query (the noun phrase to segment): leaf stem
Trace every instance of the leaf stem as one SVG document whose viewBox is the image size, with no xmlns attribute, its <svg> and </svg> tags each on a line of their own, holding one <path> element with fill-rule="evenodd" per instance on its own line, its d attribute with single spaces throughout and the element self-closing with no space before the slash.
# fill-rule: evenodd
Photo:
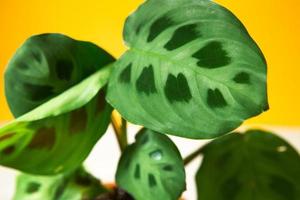
<svg viewBox="0 0 300 200">
<path fill-rule="evenodd" d="M 198 149 L 189 155 L 185 158 L 184 158 L 183 162 L 184 160 L 184 165 L 186 166 L 197 157 L 201 154 L 205 145 L 203 146 L 202 146 Z"/>
<path fill-rule="evenodd" d="M 112 113 L 111 119 L 111 123 L 114 130 L 119 147 L 122 153 L 124 151 L 128 144 L 127 135 L 127 124 L 126 120 L 113 114 Z M 120 120 L 117 118 L 121 118 Z"/>
<path fill-rule="evenodd" d="M 127 147 L 128 143 L 127 132 L 127 121 L 123 118 L 121 118 L 121 132 L 122 132 L 121 136 L 121 140 L 123 144 L 124 147 Z"/>
</svg>

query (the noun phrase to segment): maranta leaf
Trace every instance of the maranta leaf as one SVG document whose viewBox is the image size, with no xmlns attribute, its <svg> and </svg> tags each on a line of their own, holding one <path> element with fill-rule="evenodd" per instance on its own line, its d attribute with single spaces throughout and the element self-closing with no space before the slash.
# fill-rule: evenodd
<svg viewBox="0 0 300 200">
<path fill-rule="evenodd" d="M 56 35 L 47 35 L 33 36 L 38 38 L 29 39 L 29 47 L 27 41 L 17 52 L 11 63 L 17 63 L 23 61 L 29 64 L 36 62 L 30 53 L 36 46 L 49 44 L 49 48 L 42 48 L 37 50 L 48 64 L 44 65 L 33 64 L 30 68 L 30 72 L 24 71 L 18 71 L 18 66 L 10 65 L 6 74 L 8 76 L 13 76 L 13 71 L 23 80 L 27 82 L 34 81 L 38 84 L 47 81 L 56 88 L 55 81 L 51 79 L 52 75 L 38 82 L 38 79 L 27 77 L 36 74 L 43 74 L 53 70 L 54 68 L 51 63 L 55 65 L 57 61 L 67 56 L 76 58 L 82 67 L 77 70 L 77 65 L 74 59 L 74 74 L 70 77 L 78 77 L 92 73 L 82 81 L 77 80 L 52 98 L 51 94 L 44 103 L 29 100 L 25 94 L 34 95 L 38 95 L 37 91 L 24 91 L 20 95 L 20 100 L 18 94 L 11 91 L 12 96 L 8 97 L 8 102 L 12 97 L 14 100 L 10 102 L 12 107 L 16 106 L 15 115 L 31 110 L 0 129 L 0 164 L 30 173 L 35 174 L 53 174 L 76 168 L 82 163 L 98 140 L 105 132 L 109 123 L 112 109 L 105 101 L 105 89 L 111 69 L 109 62 L 114 59 L 99 48 L 97 56 L 95 59 L 94 49 L 91 53 L 89 48 L 80 50 L 80 54 L 72 54 L 77 48 L 77 42 L 64 36 Z M 11 79 L 7 84 L 7 89 L 16 87 L 16 93 L 25 83 L 21 81 Z M 91 59 L 85 63 L 89 66 L 93 66 L 95 72 L 83 72 L 84 68 L 84 61 L 89 60 L 87 56 L 90 52 Z M 65 54 L 63 53 L 65 49 L 64 39 L 74 42 Z M 32 110 L 27 106 L 26 102 L 37 107 Z M 61 48 L 51 48 L 52 45 L 61 45 Z M 24 101 L 25 110 L 19 109 Z M 84 60 L 79 60 L 82 54 Z M 72 86 L 76 81 L 80 82 Z M 47 55 L 51 55 L 50 57 L 46 59 Z M 56 87 L 66 87 L 60 85 Z"/>
<path fill-rule="evenodd" d="M 152 130 L 143 129 L 138 134 L 136 138 L 136 142 L 128 147 L 123 154 L 119 162 L 116 177 L 117 185 L 122 188 L 132 195 L 137 200 L 177 200 L 185 189 L 185 173 L 182 158 L 175 144 L 165 135 L 151 131 Z"/>
<path fill-rule="evenodd" d="M 95 178 L 82 169 L 81 168 L 76 170 L 53 176 L 36 176 L 28 174 L 22 174 L 18 176 L 17 181 L 17 185 L 14 200 L 84 200 L 82 199 L 89 200 L 95 199 L 99 195 L 106 192 L 106 189 L 101 185 L 100 181 Z"/>
<path fill-rule="evenodd" d="M 107 100 L 128 120 L 156 131 L 189 138 L 212 138 L 227 133 L 240 125 L 243 121 L 268 109 L 266 86 L 266 62 L 262 53 L 240 21 L 227 9 L 211 1 L 203 0 L 148 0 L 142 5 L 127 19 L 124 30 L 124 38 L 129 50 L 116 62 L 109 84 Z"/>
<path fill-rule="evenodd" d="M 300 156 L 296 150 L 284 140 L 273 134 L 258 130 L 252 130 L 242 134 L 234 133 L 215 140 L 204 147 L 202 152 L 204 156 L 203 161 L 196 176 L 198 195 L 198 200 L 264 200 L 268 199 L 277 200 L 298 200 L 300 197 Z"/>
<path fill-rule="evenodd" d="M 64 35 L 58 34 L 42 34 L 33 36 L 26 40 L 24 44 L 18 49 L 13 57 L 10 61 L 5 73 L 5 91 L 7 100 L 11 110 L 15 117 L 19 117 L 65 91 L 83 80 L 115 59 L 93 43 L 75 40 Z"/>
</svg>

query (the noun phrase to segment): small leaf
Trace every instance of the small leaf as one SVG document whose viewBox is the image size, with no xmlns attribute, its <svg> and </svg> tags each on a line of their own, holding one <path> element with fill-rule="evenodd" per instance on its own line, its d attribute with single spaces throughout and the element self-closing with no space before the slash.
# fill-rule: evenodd
<svg viewBox="0 0 300 200">
<path fill-rule="evenodd" d="M 228 133 L 240 125 L 243 121 L 268 109 L 266 78 L 266 61 L 261 51 L 240 21 L 228 10 L 212 1 L 204 0 L 148 0 L 137 9 L 132 15 L 127 18 L 124 29 L 124 39 L 129 49 L 116 63 L 109 83 L 107 99 L 110 104 L 121 113 L 124 118 L 131 122 L 159 132 L 195 139 L 212 138 Z"/>
<path fill-rule="evenodd" d="M 14 200 L 80 200 L 84 199 L 89 200 L 95 199 L 95 197 L 101 194 L 106 192 L 106 190 L 101 184 L 99 180 L 90 175 L 82 169 L 79 169 L 74 171 L 61 174 L 53 176 L 37 176 L 26 174 L 21 174 L 17 179 L 17 185 Z"/>
<path fill-rule="evenodd" d="M 198 195 L 198 200 L 239 200 L 243 199 L 252 200 L 265 200 L 269 199 L 284 200 L 298 200 L 300 197 L 300 156 L 295 149 L 282 139 L 275 135 L 270 133 L 258 130 L 252 130 L 242 134 L 234 133 L 215 140 L 204 147 L 203 151 L 204 157 L 203 162 L 196 176 Z"/>
<path fill-rule="evenodd" d="M 185 189 L 185 173 L 182 159 L 178 150 L 174 143 L 166 136 L 146 129 L 142 129 L 136 138 L 136 142 L 128 147 L 127 147 L 120 160 L 117 171 L 116 178 L 118 186 L 122 188 L 132 195 L 137 200 L 177 200 Z"/>
<path fill-rule="evenodd" d="M 44 175 L 60 173 L 64 171 L 74 169 L 80 166 L 98 140 L 105 132 L 109 123 L 112 109 L 110 105 L 106 103 L 105 98 L 106 86 L 111 69 L 110 65 L 105 67 L 103 64 L 108 64 L 111 59 L 103 50 L 99 50 L 89 47 L 85 50 L 79 48 L 81 42 L 78 43 L 61 35 L 43 35 L 36 36 L 18 50 L 15 61 L 19 60 L 19 56 L 28 62 L 32 60 L 30 52 L 40 45 L 42 49 L 40 54 L 46 56 L 50 56 L 47 61 L 49 65 L 37 65 L 29 71 L 33 74 L 47 72 L 45 66 L 49 67 L 50 71 L 54 69 L 51 63 L 57 65 L 62 65 L 68 63 L 67 61 L 62 59 L 65 54 L 56 52 L 60 50 L 51 45 L 60 45 L 62 52 L 65 46 L 64 39 L 72 43 L 69 51 L 65 52 L 68 55 L 78 50 L 81 54 L 73 54 L 79 61 L 80 66 L 83 67 L 85 58 L 90 52 L 91 60 L 85 63 L 94 65 L 94 72 L 75 85 L 71 85 L 60 93 L 43 103 L 39 102 L 33 103 L 37 107 L 14 120 L 0 129 L 0 164 L 5 166 L 14 168 L 28 173 Z M 14 101 L 10 105 L 18 107 L 23 101 L 30 102 L 12 91 Z M 80 69 L 74 63 L 74 71 L 79 70 L 75 76 L 88 75 Z M 7 75 L 15 71 L 14 66 L 10 64 Z M 30 82 L 31 77 L 26 80 L 26 72 L 19 73 L 24 75 L 23 80 Z M 15 82 L 16 87 L 22 87 L 23 82 Z M 94 56 L 99 56 L 93 63 Z M 39 84 L 48 80 L 40 80 Z M 29 95 L 37 95 L 36 91 Z M 49 44 L 49 49 L 43 47 Z M 83 60 L 79 60 L 80 56 L 83 56 Z M 13 86 L 8 85 L 7 89 Z M 26 90 L 26 94 L 30 92 Z M 26 110 L 30 110 L 28 106 Z M 98 52 L 96 55 L 94 51 Z"/>
</svg>

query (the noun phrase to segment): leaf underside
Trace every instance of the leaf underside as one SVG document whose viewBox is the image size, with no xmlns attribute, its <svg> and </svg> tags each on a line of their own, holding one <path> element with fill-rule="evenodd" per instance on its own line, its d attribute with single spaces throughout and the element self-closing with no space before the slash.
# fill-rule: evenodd
<svg viewBox="0 0 300 200">
<path fill-rule="evenodd" d="M 14 116 L 18 117 L 30 111 L 44 103 L 59 95 L 73 86 L 74 86 L 106 65 L 114 61 L 114 58 L 102 49 L 94 44 L 89 42 L 76 40 L 61 34 L 42 34 L 35 35 L 26 40 L 22 46 L 18 49 L 12 59 L 11 59 L 5 72 L 5 92 L 8 104 Z"/>
<path fill-rule="evenodd" d="M 300 157 L 296 150 L 285 141 L 277 136 L 267 132 L 256 130 L 252 130 L 242 134 L 234 133 L 216 140 L 204 147 L 203 152 L 204 157 L 203 162 L 196 176 L 198 195 L 198 200 L 265 200 L 269 199 L 276 200 L 298 200 L 300 197 Z"/>
<path fill-rule="evenodd" d="M 105 102 L 106 86 L 111 69 L 109 65 L 105 67 L 100 65 L 95 72 L 77 84 L 67 88 L 61 93 L 41 104 L 35 102 L 37 107 L 14 120 L 10 123 L 0 128 L 0 164 L 9 167 L 14 168 L 29 173 L 43 175 L 54 174 L 77 168 L 82 163 L 98 140 L 105 132 L 109 123 L 112 109 L 110 105 Z M 33 44 L 29 43 L 29 48 L 26 44 L 18 50 L 26 56 L 20 56 L 30 64 L 31 59 L 30 52 L 35 48 L 30 48 Z M 93 64 L 108 64 L 112 58 L 106 53 L 101 54 Z M 51 55 L 56 55 L 58 49 L 48 48 L 49 53 L 44 49 L 40 50 L 41 57 L 45 52 Z M 21 93 L 19 101 L 17 94 L 14 94 L 15 101 L 9 102 L 13 105 L 21 104 L 23 97 Z M 94 55 L 87 47 L 86 52 L 82 49 L 80 51 L 83 57 L 90 52 L 92 57 Z M 34 41 L 47 40 L 48 35 L 37 36 L 39 40 L 31 39 Z M 39 71 L 38 67 L 43 67 L 43 64 L 30 68 L 33 76 L 35 70 Z M 50 57 L 49 63 L 56 63 L 56 57 Z M 55 39 L 55 34 L 50 42 L 59 42 L 61 39 Z M 77 47 L 69 48 L 66 54 L 71 53 Z M 16 70 L 12 64 L 8 70 Z M 21 88 L 22 82 L 16 82 Z M 7 88 L 13 87 L 8 83 Z M 82 73 L 77 70 L 78 76 Z M 49 70 L 54 67 L 49 65 Z M 62 52 L 60 56 L 65 57 Z M 17 114 L 22 110 L 17 110 Z M 58 35 L 59 38 L 64 36 Z M 64 50 L 63 46 L 60 50 Z M 35 73 L 42 73 L 42 71 Z"/>
<path fill-rule="evenodd" d="M 109 83 L 107 100 L 129 121 L 146 127 L 159 132 L 190 138 L 212 138 L 227 133 L 237 127 L 246 119 L 256 115 L 268 109 L 266 86 L 266 62 L 260 50 L 240 21 L 229 11 L 213 2 L 205 0 L 148 0 L 135 12 L 127 19 L 124 30 L 124 38 L 129 49 L 116 63 Z"/>
<path fill-rule="evenodd" d="M 166 136 L 146 129 L 142 129 L 136 138 L 136 142 L 128 147 L 127 147 L 120 160 L 118 166 L 116 177 L 117 184 L 133 196 L 135 200 L 177 200 L 185 189 L 185 173 L 182 159 L 177 148 L 171 140 Z"/>
<path fill-rule="evenodd" d="M 59 173 L 66 170 L 76 168 L 82 163 L 98 140 L 105 132 L 109 123 L 110 115 L 112 110 L 110 106 L 104 102 L 104 91 L 102 90 L 85 105 L 66 113 L 55 116 L 50 115 L 47 117 L 37 120 L 31 120 L 31 116 L 34 118 L 35 114 L 39 115 L 41 112 L 35 112 L 35 110 L 5 126 L 0 129 L 0 164 L 6 166 L 21 170 L 28 173 L 39 174 L 52 174 Z M 56 98 L 65 98 L 63 95 Z"/>
</svg>

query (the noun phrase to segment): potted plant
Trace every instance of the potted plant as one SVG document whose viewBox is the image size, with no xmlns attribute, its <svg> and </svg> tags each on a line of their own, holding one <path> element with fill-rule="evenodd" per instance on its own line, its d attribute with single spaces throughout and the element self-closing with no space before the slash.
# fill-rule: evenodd
<svg viewBox="0 0 300 200">
<path fill-rule="evenodd" d="M 276 200 L 296 200 L 300 198 L 300 155 L 286 141 L 271 133 L 260 130 L 250 130 L 245 133 L 232 132 L 247 119 L 268 110 L 266 75 L 267 65 L 263 54 L 240 21 L 230 11 L 214 2 L 207 0 L 148 0 L 126 19 L 124 30 L 124 39 L 129 49 L 117 60 L 104 50 L 92 43 L 73 39 L 61 34 L 43 34 L 30 37 L 16 52 L 5 71 L 5 92 L 10 109 L 16 119 L 2 127 L 0 131 L 0 164 L 19 170 L 25 174 L 18 176 L 15 200 L 65 200 L 94 199 L 177 200 L 186 188 L 184 167 L 200 154 L 205 156 L 196 176 L 196 181 L 199 200 Z M 81 165 L 96 143 L 106 131 L 109 123 L 113 125 L 122 154 L 116 174 L 116 187 L 108 188 L 101 185 L 99 180 L 87 173 Z M 183 160 L 174 142 L 166 134 L 193 139 L 215 139 Z M 127 139 L 127 121 L 144 127 L 136 135 L 136 141 L 129 145 Z M 114 108 L 123 117 L 110 116 Z"/>
</svg>

